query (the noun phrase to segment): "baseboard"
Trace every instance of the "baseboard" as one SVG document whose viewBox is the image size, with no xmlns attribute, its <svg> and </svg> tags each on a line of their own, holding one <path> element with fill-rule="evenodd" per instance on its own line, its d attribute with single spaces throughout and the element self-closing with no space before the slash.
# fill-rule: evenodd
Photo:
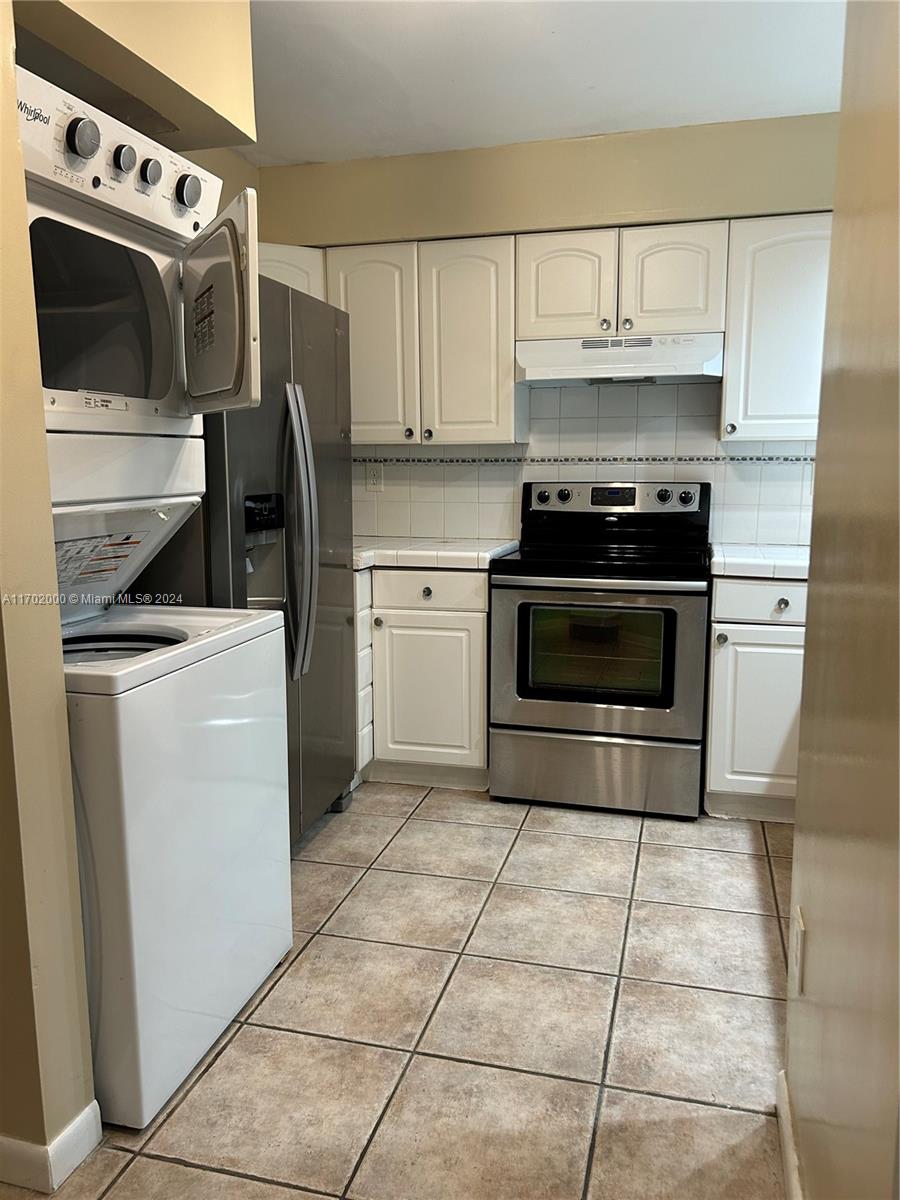
<svg viewBox="0 0 900 1200">
<path fill-rule="evenodd" d="M 776 1107 L 782 1158 L 785 1194 L 786 1200 L 804 1200 L 795 1141 L 786 1073 L 783 1069 L 778 1073 L 776 1088 Z"/>
<path fill-rule="evenodd" d="M 100 1143 L 102 1136 L 102 1123 L 98 1104 L 95 1099 L 65 1127 L 49 1145 L 37 1144 L 0 1135 L 0 1179 L 5 1183 L 46 1193 L 54 1192 Z"/>
<path fill-rule="evenodd" d="M 709 815 L 786 823 L 793 823 L 795 803 L 794 798 L 771 797 L 742 794 L 723 793 L 706 791 L 704 802 L 704 809 Z"/>
<path fill-rule="evenodd" d="M 414 784 L 423 786 L 486 791 L 488 787 L 488 769 L 434 765 L 390 762 L 374 760 L 363 769 L 363 778 L 367 781 L 383 783 Z"/>
</svg>

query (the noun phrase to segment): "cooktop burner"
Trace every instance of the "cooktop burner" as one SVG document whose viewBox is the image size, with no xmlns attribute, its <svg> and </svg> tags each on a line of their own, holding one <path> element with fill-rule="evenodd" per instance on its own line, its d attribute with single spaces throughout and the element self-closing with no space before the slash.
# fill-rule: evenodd
<svg viewBox="0 0 900 1200">
<path fill-rule="evenodd" d="M 667 483 L 528 483 L 523 486 L 520 550 L 493 560 L 490 572 L 504 574 L 678 580 L 704 580 L 710 578 L 709 521 L 710 485 L 706 483 Z"/>
</svg>

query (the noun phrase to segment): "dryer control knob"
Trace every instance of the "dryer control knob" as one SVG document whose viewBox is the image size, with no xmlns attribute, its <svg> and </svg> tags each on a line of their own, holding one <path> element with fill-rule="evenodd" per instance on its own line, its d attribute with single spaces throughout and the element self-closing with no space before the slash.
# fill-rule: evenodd
<svg viewBox="0 0 900 1200">
<path fill-rule="evenodd" d="M 178 203 L 187 208 L 193 208 L 199 203 L 202 192 L 202 185 L 200 179 L 194 174 L 182 174 L 177 181 L 175 189 L 175 196 Z"/>
<path fill-rule="evenodd" d="M 568 503 L 572 497 L 571 489 L 567 488 L 560 488 L 557 492 L 557 500 L 561 503 Z"/>
<path fill-rule="evenodd" d="M 661 488 L 657 490 L 656 497 L 657 501 L 664 504 L 669 503 L 673 497 L 673 493 L 671 489 L 665 488 Z"/>
<path fill-rule="evenodd" d="M 695 493 L 689 490 L 684 490 L 679 493 L 678 499 L 680 504 L 684 506 L 687 506 L 693 503 L 695 499 Z"/>
<path fill-rule="evenodd" d="M 80 117 L 70 120 L 66 132 L 66 144 L 71 152 L 86 160 L 93 158 L 100 148 L 101 140 L 99 127 L 92 119 L 85 117 Z"/>
<path fill-rule="evenodd" d="M 163 172 L 161 163 L 156 158 L 147 158 L 142 161 L 140 169 L 140 177 L 143 182 L 149 186 L 157 186 L 161 180 Z"/>
<path fill-rule="evenodd" d="M 537 502 L 542 505 L 546 505 L 550 500 L 550 492 L 545 489 L 537 491 L 536 498 Z"/>
<path fill-rule="evenodd" d="M 137 155 L 133 146 L 124 143 L 118 145 L 113 152 L 113 162 L 116 169 L 125 174 L 132 172 L 137 164 Z"/>
</svg>

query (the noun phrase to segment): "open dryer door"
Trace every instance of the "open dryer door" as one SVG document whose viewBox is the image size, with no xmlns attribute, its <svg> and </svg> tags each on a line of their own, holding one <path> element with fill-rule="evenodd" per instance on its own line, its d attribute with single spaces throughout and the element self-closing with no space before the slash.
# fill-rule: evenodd
<svg viewBox="0 0 900 1200">
<path fill-rule="evenodd" d="M 183 251 L 183 311 L 187 409 L 193 415 L 259 406 L 261 396 L 258 279 L 257 197 L 254 189 L 246 189 Z"/>
</svg>

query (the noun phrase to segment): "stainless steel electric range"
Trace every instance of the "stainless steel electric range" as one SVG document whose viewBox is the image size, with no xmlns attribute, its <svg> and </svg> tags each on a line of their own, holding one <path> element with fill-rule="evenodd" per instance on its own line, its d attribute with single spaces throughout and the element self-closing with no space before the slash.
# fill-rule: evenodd
<svg viewBox="0 0 900 1200">
<path fill-rule="evenodd" d="M 700 810 L 710 573 L 709 528 L 710 484 L 589 483 L 524 484 L 520 550 L 491 562 L 490 790 L 493 796 L 696 817 Z"/>
</svg>

